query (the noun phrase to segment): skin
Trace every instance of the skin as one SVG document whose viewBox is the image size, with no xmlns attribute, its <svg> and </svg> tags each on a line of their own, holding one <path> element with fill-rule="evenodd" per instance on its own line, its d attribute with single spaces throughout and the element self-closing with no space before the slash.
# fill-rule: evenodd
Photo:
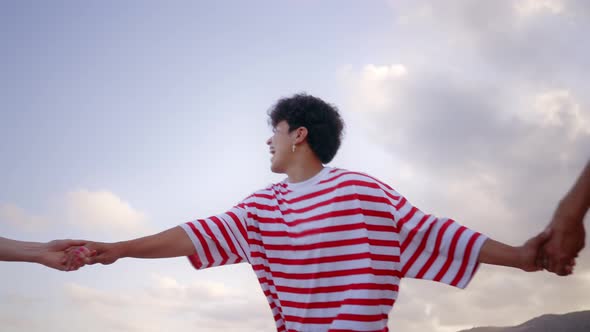
<svg viewBox="0 0 590 332">
<path fill-rule="evenodd" d="M 66 266 L 64 260 L 65 250 L 71 247 L 82 246 L 86 244 L 86 241 L 78 240 L 56 240 L 45 243 L 35 242 L 28 242 L 9 239 L 0 237 L 0 261 L 8 261 L 29 262 L 38 263 L 57 270 L 66 270 Z"/>
<path fill-rule="evenodd" d="M 286 174 L 289 182 L 294 183 L 305 181 L 315 175 L 323 169 L 323 165 L 319 159 L 310 148 L 306 141 L 308 133 L 306 127 L 300 127 L 289 132 L 289 124 L 285 121 L 280 121 L 273 130 L 273 135 L 265 142 L 269 147 L 271 154 L 271 171 L 275 173 Z M 293 153 L 293 146 L 296 148 Z"/>
<path fill-rule="evenodd" d="M 558 206 L 547 229 L 551 231 L 552 235 L 542 250 L 544 264 L 546 269 L 559 275 L 564 276 L 573 273 L 573 268 L 576 258 L 585 245 L 585 239 L 584 218 L 587 212 L 590 208 L 590 163 L 589 161 L 574 185 L 561 201 Z"/>
</svg>

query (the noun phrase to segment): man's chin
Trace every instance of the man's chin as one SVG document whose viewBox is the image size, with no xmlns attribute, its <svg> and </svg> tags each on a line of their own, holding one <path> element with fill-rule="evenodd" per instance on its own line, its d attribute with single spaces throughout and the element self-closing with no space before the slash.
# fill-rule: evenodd
<svg viewBox="0 0 590 332">
<path fill-rule="evenodd" d="M 271 164 L 270 168 L 273 173 L 281 174 L 284 173 L 284 170 L 281 168 Z"/>
</svg>

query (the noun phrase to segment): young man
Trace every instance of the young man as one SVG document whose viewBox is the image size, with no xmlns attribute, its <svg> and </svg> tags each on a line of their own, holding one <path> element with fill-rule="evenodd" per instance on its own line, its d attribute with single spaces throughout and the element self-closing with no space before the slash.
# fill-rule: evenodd
<svg viewBox="0 0 590 332">
<path fill-rule="evenodd" d="M 341 143 L 343 124 L 336 108 L 313 96 L 300 94 L 279 100 L 269 113 L 274 135 L 267 140 L 271 155 L 271 171 L 288 175 L 285 180 L 256 192 L 225 213 L 205 219 L 195 220 L 155 235 L 118 243 L 87 243 L 88 248 L 96 251 L 96 255 L 77 262 L 78 255 L 69 255 L 68 268 L 76 269 L 84 263 L 110 264 L 123 257 L 158 258 L 187 255 L 195 268 L 200 269 L 243 262 L 251 264 L 273 313 L 278 331 L 387 331 L 387 320 L 398 293 L 400 280 L 405 277 L 433 280 L 464 288 L 471 279 L 479 263 L 503 265 L 530 271 L 539 270 L 535 264 L 537 253 L 548 235 L 541 233 L 520 247 L 512 247 L 492 240 L 449 219 L 425 214 L 388 185 L 366 174 L 323 166 L 333 159 Z"/>
<path fill-rule="evenodd" d="M 65 255 L 65 250 L 71 247 L 84 245 L 86 241 L 68 240 L 58 240 L 45 243 L 21 241 L 0 237 L 0 261 L 32 262 L 41 264 L 54 269 L 61 270 L 65 270 L 66 268 L 64 259 Z M 82 247 L 79 249 L 81 254 L 86 253 Z"/>
</svg>

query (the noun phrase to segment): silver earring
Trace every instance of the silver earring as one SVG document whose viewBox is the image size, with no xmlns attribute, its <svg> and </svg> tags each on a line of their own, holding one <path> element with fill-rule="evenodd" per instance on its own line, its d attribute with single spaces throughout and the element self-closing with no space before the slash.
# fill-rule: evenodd
<svg viewBox="0 0 590 332">
<path fill-rule="evenodd" d="M 295 144 L 293 144 L 292 147 L 292 152 L 294 153 L 296 148 Z"/>
</svg>

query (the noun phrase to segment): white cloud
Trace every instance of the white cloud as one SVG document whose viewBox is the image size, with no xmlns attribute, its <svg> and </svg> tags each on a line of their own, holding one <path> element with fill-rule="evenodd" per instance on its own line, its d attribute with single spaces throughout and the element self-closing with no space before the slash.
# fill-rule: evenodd
<svg viewBox="0 0 590 332">
<path fill-rule="evenodd" d="M 349 65 L 344 66 L 339 70 L 341 79 L 348 85 L 350 90 L 356 91 L 357 94 L 361 96 L 362 101 L 358 99 L 352 100 L 355 102 L 353 109 L 365 112 L 383 112 L 389 110 L 392 103 L 392 97 L 389 90 L 399 81 L 403 81 L 408 75 L 408 70 L 406 66 L 402 64 L 382 65 L 369 64 L 364 66 L 360 74 L 356 74 L 353 67 Z"/>
<path fill-rule="evenodd" d="M 382 81 L 392 79 L 397 79 L 403 77 L 407 74 L 407 70 L 405 66 L 400 64 L 395 64 L 387 66 L 377 66 L 373 64 L 369 64 L 364 67 L 363 72 L 363 79 L 367 80 L 378 81 Z"/>
<path fill-rule="evenodd" d="M 126 202 L 111 192 L 107 191 L 99 191 L 79 190 L 70 192 L 65 195 L 65 213 L 67 222 L 75 226 L 87 231 L 106 233 L 114 233 L 126 235 L 134 235 L 141 234 L 145 227 L 146 218 L 144 214 L 134 209 Z"/>
<path fill-rule="evenodd" d="M 558 201 L 571 185 L 587 161 L 590 142 L 590 100 L 586 92 L 590 85 L 588 78 L 579 76 L 590 64 L 589 49 L 583 41 L 588 27 L 588 4 L 572 1 L 507 1 L 475 2 L 474 1 L 421 2 L 406 6 L 393 2 L 399 33 L 390 64 L 404 63 L 403 75 L 393 75 L 389 65 L 368 65 L 347 68 L 348 75 L 343 80 L 344 92 L 350 99 L 344 108 L 356 111 L 370 137 L 396 157 L 396 163 L 390 167 L 392 185 L 422 209 L 435 214 L 451 217 L 494 238 L 513 245 L 518 245 L 542 230 L 549 221 Z M 589 292 L 587 278 L 590 268 L 590 257 L 587 250 L 579 258 L 575 277 L 561 278 L 547 274 L 530 274 L 504 268 L 484 267 L 465 292 L 427 283 L 403 282 L 398 303 L 392 317 L 392 327 L 400 331 L 453 331 L 479 325 L 514 325 L 545 313 L 557 313 L 589 309 L 587 301 L 581 295 Z M 562 298 L 562 301 L 546 301 L 547 298 Z"/>
<path fill-rule="evenodd" d="M 197 328 L 201 331 L 274 331 L 274 322 L 267 304 L 261 296 L 254 298 L 238 289 L 230 288 L 223 284 L 212 282 L 197 282 L 189 284 L 182 284 L 170 276 L 153 275 L 149 287 L 142 289 L 128 289 L 123 291 L 101 290 L 78 284 L 67 284 L 64 290 L 66 297 L 73 301 L 77 316 L 91 316 L 96 328 L 107 328 L 114 325 L 122 326 L 125 331 L 139 330 L 144 331 L 153 331 Z"/>
<path fill-rule="evenodd" d="M 579 134 L 590 134 L 590 123 L 581 110 L 580 104 L 574 97 L 570 91 L 566 90 L 550 90 L 534 96 L 533 110 L 541 116 L 535 118 L 541 120 L 541 125 L 546 126 L 562 127 L 571 128 L 570 136 L 575 136 Z"/>
<path fill-rule="evenodd" d="M 36 231 L 44 229 L 48 226 L 48 220 L 46 217 L 34 215 L 29 213 L 23 209 L 12 203 L 2 203 L 0 206 L 0 220 L 8 223 L 15 227 L 29 231 Z"/>
<path fill-rule="evenodd" d="M 36 215 L 12 203 L 4 203 L 0 205 L 0 218 L 15 228 L 29 232 L 40 229 L 47 230 L 50 226 L 54 229 L 67 229 L 69 234 L 81 236 L 91 235 L 95 237 L 101 236 L 110 238 L 117 237 L 125 237 L 142 235 L 150 231 L 146 216 L 141 212 L 136 210 L 112 192 L 106 191 L 91 191 L 83 189 L 69 192 L 54 199 L 49 209 L 40 215 Z"/>
<path fill-rule="evenodd" d="M 519 15 L 524 16 L 528 16 L 541 13 L 561 14 L 564 10 L 564 3 L 559 0 L 521 0 L 514 3 L 514 9 Z"/>
</svg>

